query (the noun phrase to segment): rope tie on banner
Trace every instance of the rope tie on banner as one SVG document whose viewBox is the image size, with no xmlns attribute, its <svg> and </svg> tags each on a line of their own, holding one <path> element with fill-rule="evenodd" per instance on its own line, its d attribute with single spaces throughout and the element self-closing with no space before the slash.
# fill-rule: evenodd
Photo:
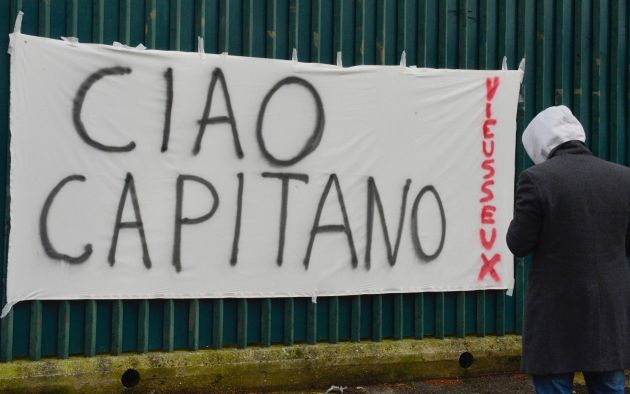
<svg viewBox="0 0 630 394">
<path fill-rule="evenodd" d="M 343 67 L 342 60 L 342 53 L 343 52 L 339 51 L 337 53 L 337 58 L 336 63 L 337 67 Z"/>
<path fill-rule="evenodd" d="M 205 63 L 205 46 L 204 37 L 198 35 L 197 40 L 197 51 L 200 61 L 201 59 L 202 64 Z"/>
<path fill-rule="evenodd" d="M 525 68 L 526 62 L 525 57 L 523 57 L 520 62 L 518 68 L 518 70 L 522 72 L 524 77 L 525 72 Z M 521 88 L 519 92 L 518 102 L 520 103 L 524 103 L 524 98 L 522 90 L 522 82 L 524 78 L 521 81 Z"/>
<path fill-rule="evenodd" d="M 141 43 L 134 47 L 129 46 L 116 41 L 114 41 L 112 45 L 113 47 L 117 49 L 128 50 L 139 50 L 141 51 L 146 49 L 146 47 Z"/>
<path fill-rule="evenodd" d="M 198 36 L 197 43 L 197 51 L 199 55 L 201 55 L 205 54 L 205 50 L 204 39 L 202 36 Z"/>
<path fill-rule="evenodd" d="M 510 297 L 514 296 L 513 295 L 515 281 L 513 277 L 511 278 L 509 278 L 507 285 L 506 295 Z"/>
<path fill-rule="evenodd" d="M 292 61 L 294 65 L 297 65 L 298 63 L 298 56 L 297 49 L 295 48 L 293 48 L 292 53 Z"/>
<path fill-rule="evenodd" d="M 401 54 L 400 61 L 400 67 L 404 69 L 405 67 L 406 69 L 406 52 L 404 49 Z"/>
<path fill-rule="evenodd" d="M 24 13 L 22 12 L 24 11 L 19 11 L 16 17 L 16 21 L 15 21 L 13 33 L 18 34 L 22 33 L 21 32 L 21 27 Z"/>
<path fill-rule="evenodd" d="M 61 40 L 69 44 L 70 46 L 77 47 L 79 46 L 79 39 L 76 37 L 63 37 L 62 35 Z"/>
<path fill-rule="evenodd" d="M 12 55 L 13 53 L 13 41 L 15 38 L 15 36 L 20 34 L 21 32 L 21 28 L 23 16 L 24 15 L 23 11 L 19 11 L 16 17 L 13 33 L 9 35 L 9 43 L 7 51 L 8 54 Z"/>
</svg>

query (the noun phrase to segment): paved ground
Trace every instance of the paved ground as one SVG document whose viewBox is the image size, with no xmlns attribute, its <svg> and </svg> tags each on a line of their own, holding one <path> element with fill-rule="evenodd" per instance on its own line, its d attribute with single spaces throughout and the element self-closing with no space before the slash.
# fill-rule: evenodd
<svg viewBox="0 0 630 394">
<path fill-rule="evenodd" d="M 267 392 L 266 394 L 359 394 L 414 394 L 418 393 L 437 394 L 449 393 L 456 394 L 507 394 L 518 393 L 534 394 L 534 389 L 529 376 L 521 373 L 516 374 L 510 374 L 460 379 L 439 379 L 397 384 L 387 384 L 368 386 L 358 386 L 344 387 L 342 392 L 339 386 L 328 386 L 317 389 L 295 391 Z M 588 394 L 587 388 L 578 383 L 574 385 L 574 394 Z M 191 390 L 183 388 L 178 393 L 205 393 L 209 391 Z M 152 394 L 171 393 L 174 391 L 151 390 Z M 626 371 L 627 384 L 630 383 L 630 371 Z M 581 375 L 576 376 L 576 381 L 584 383 Z M 125 392 L 146 392 L 132 389 Z M 626 387 L 625 393 L 630 394 L 630 388 Z M 242 391 L 228 393 L 243 394 Z M 246 392 L 250 394 L 259 392 Z"/>
<path fill-rule="evenodd" d="M 396 394 L 429 393 L 486 394 L 523 393 L 533 394 L 534 390 L 529 376 L 522 374 L 511 374 L 486 377 L 470 378 L 462 380 L 454 379 L 446 379 L 434 380 L 401 384 L 394 384 L 360 387 L 352 387 L 344 388 L 343 394 Z M 574 393 L 579 394 L 588 394 L 585 387 L 576 385 L 574 388 Z M 319 393 L 324 393 L 326 389 L 320 391 L 302 391 L 287 393 L 283 394 L 289 394 L 306 393 L 310 394 Z M 329 390 L 329 393 L 340 393 L 339 389 Z M 626 393 L 630 393 L 630 390 L 626 389 Z"/>
</svg>

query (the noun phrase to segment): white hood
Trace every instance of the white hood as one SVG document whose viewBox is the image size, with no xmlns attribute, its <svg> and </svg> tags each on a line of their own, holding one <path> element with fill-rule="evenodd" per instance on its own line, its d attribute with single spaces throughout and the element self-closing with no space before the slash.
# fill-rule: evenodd
<svg viewBox="0 0 630 394">
<path fill-rule="evenodd" d="M 586 139 L 584 130 L 582 126 L 572 113 L 570 109 L 565 106 L 554 106 L 546 109 L 538 114 L 529 124 L 526 128 L 522 136 L 522 142 L 527 153 L 533 162 L 537 164 L 544 162 L 552 150 L 561 144 L 568 141 L 575 140 L 585 142 Z"/>
</svg>

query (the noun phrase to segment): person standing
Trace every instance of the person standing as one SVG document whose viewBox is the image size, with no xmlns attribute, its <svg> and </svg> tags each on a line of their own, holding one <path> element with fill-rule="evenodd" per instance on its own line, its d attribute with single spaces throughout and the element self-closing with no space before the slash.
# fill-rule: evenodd
<svg viewBox="0 0 630 394">
<path fill-rule="evenodd" d="M 627 258 L 630 253 L 630 169 L 595 157 L 584 143 L 586 139 L 583 127 L 566 106 L 549 107 L 537 115 L 523 133 L 522 142 L 534 165 L 521 173 L 515 198 L 514 215 L 507 232 L 507 245 L 514 255 L 520 257 L 532 254 L 525 299 L 522 369 L 532 375 L 536 393 L 572 393 L 574 372 L 582 370 L 590 393 L 623 393 L 625 382 L 624 369 L 630 367 L 630 273 Z"/>
</svg>

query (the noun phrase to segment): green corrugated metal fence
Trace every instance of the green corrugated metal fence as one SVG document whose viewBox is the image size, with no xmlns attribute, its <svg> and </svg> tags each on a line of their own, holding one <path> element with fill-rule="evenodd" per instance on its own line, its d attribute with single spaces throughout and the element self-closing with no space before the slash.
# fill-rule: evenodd
<svg viewBox="0 0 630 394">
<path fill-rule="evenodd" d="M 205 52 L 288 59 L 294 46 L 301 62 L 335 63 L 337 51 L 341 51 L 344 66 L 359 64 L 397 64 L 402 50 L 406 50 L 407 65 L 444 68 L 497 69 L 506 55 L 508 67 L 514 69 L 524 55 L 527 62 L 518 119 L 519 135 L 528 121 L 542 108 L 561 103 L 571 107 L 587 129 L 589 143 L 597 155 L 627 165 L 628 142 L 628 5 L 627 0 L 378 0 L 1 0 L 0 5 L 0 48 L 5 48 L 18 10 L 25 11 L 22 33 L 51 37 L 76 36 L 83 42 L 143 44 L 149 48 L 196 51 L 197 36 L 204 36 Z M 516 286 L 513 298 L 497 291 L 381 295 L 319 298 L 316 305 L 306 298 L 280 299 L 61 301 L 20 302 L 0 325 L 0 356 L 5 362 L 17 358 L 65 357 L 80 354 L 163 351 L 212 347 L 351 341 L 477 335 L 501 335 L 521 332 L 526 265 L 521 259 L 515 263 Z M 0 184 L 6 196 L 8 175 L 9 56 L 3 53 L 0 60 Z M 518 148 L 516 165 L 518 172 L 530 164 L 522 149 Z M 8 198 L 0 200 L 0 211 L 7 223 Z M 6 256 L 6 230 L 0 255 Z M 2 287 L 6 282 L 6 265 L 2 271 Z"/>
</svg>

